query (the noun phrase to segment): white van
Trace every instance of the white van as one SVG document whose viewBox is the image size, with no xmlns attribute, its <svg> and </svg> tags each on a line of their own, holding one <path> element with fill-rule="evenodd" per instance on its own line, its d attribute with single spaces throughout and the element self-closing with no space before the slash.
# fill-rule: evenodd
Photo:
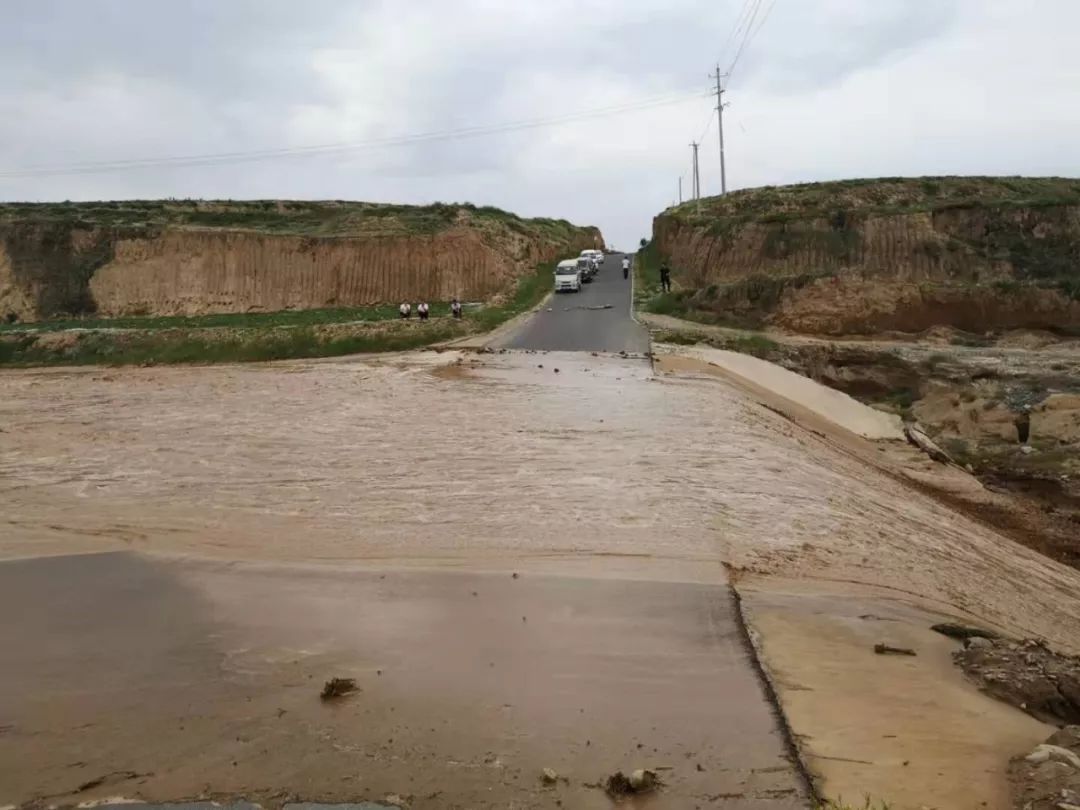
<svg viewBox="0 0 1080 810">
<path fill-rule="evenodd" d="M 554 290 L 556 293 L 565 291 L 572 292 L 580 292 L 582 284 L 582 273 L 578 265 L 578 261 L 573 259 L 559 262 L 554 274 Z"/>
</svg>

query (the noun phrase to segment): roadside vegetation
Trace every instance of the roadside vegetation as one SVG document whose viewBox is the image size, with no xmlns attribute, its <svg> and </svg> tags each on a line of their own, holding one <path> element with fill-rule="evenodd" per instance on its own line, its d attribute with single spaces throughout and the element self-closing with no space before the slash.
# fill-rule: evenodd
<svg viewBox="0 0 1080 810">
<path fill-rule="evenodd" d="M 175 317 L 137 317 L 110 319 L 71 319 L 31 324 L 7 325 L 0 329 L 0 366 L 17 367 L 102 364 L 107 365 L 201 364 L 341 356 L 350 354 L 405 351 L 436 345 L 474 333 L 490 331 L 511 318 L 536 306 L 550 290 L 553 264 L 546 263 L 520 279 L 513 292 L 503 301 L 466 310 L 462 320 L 451 319 L 447 302 L 432 304 L 432 320 L 425 323 L 415 318 L 401 323 L 396 307 L 383 307 Z"/>
<path fill-rule="evenodd" d="M 661 259 L 653 241 L 640 250 L 635 267 L 635 306 L 639 311 L 675 317 L 700 324 L 746 330 L 755 330 L 762 327 L 765 315 L 777 304 L 786 290 L 805 286 L 820 276 L 816 274 L 782 277 L 756 275 L 728 284 L 714 284 L 704 288 L 676 288 L 666 293 L 661 290 L 659 270 Z M 677 286 L 680 274 L 677 267 L 671 267 L 673 280 Z"/>
<path fill-rule="evenodd" d="M 557 262 L 539 264 L 534 272 L 521 278 L 513 292 L 505 302 L 483 307 L 468 314 L 467 317 L 479 332 L 491 331 L 508 320 L 537 306 L 552 289 L 554 272 Z"/>
<path fill-rule="evenodd" d="M 746 354 L 773 362 L 783 359 L 784 355 L 780 344 L 763 334 L 752 332 L 728 331 L 717 333 L 696 332 L 690 327 L 682 330 L 664 329 L 653 331 L 653 337 L 657 342 L 678 345 L 706 345 L 714 348 Z"/>
<path fill-rule="evenodd" d="M 0 324 L 0 333 L 35 332 L 50 332 L 74 329 L 94 330 L 111 329 L 154 331 L 166 329 L 249 328 L 297 327 L 362 321 L 366 322 L 392 320 L 400 317 L 396 306 L 294 310 L 264 313 L 226 313 L 191 316 L 124 316 L 112 318 L 63 318 L 37 322 Z M 431 304 L 432 316 L 449 315 L 449 302 Z"/>
<path fill-rule="evenodd" d="M 435 321 L 427 324 L 412 323 L 390 330 L 360 330 L 342 333 L 320 330 L 314 327 L 233 330 L 229 329 L 205 330 L 167 329 L 144 331 L 99 331 L 22 335 L 0 339 L 0 366 L 17 367 L 70 365 L 114 365 L 199 364 L 264 361 L 297 358 L 328 357 L 359 353 L 401 351 L 423 347 L 465 335 L 466 329 L 453 322 Z"/>
</svg>

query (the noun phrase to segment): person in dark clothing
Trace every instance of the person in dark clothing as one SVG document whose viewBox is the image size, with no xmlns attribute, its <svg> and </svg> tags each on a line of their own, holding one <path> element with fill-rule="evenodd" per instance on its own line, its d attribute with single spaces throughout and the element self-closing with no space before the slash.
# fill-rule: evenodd
<svg viewBox="0 0 1080 810">
<path fill-rule="evenodd" d="M 451 304 L 451 312 L 454 318 L 460 319 L 462 316 L 462 306 L 458 299 L 454 298 Z"/>
<path fill-rule="evenodd" d="M 662 263 L 660 269 L 660 277 L 662 289 L 665 292 L 671 292 L 671 275 L 670 270 L 666 263 Z"/>
</svg>

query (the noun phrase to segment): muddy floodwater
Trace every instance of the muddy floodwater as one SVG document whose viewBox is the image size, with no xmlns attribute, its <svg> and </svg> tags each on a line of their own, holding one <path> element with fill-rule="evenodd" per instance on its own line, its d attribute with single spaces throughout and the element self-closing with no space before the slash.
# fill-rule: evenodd
<svg viewBox="0 0 1080 810">
<path fill-rule="evenodd" d="M 724 581 L 722 562 L 761 571 L 823 572 L 839 579 L 878 583 L 1069 643 L 1073 579 L 987 529 L 819 441 L 720 381 L 690 374 L 655 376 L 647 360 L 542 353 L 465 356 L 435 353 L 404 358 L 220 367 L 21 372 L 0 377 L 0 496 L 3 502 L 0 554 L 11 557 L 123 549 L 236 559 L 508 569 L 522 567 L 605 575 Z"/>
<path fill-rule="evenodd" d="M 682 808 L 723 798 L 729 807 L 806 807 L 808 796 L 749 655 L 727 584 L 730 574 L 773 574 L 874 587 L 885 599 L 913 599 L 935 613 L 992 622 L 1012 633 L 1040 635 L 1069 649 L 1080 621 L 1076 574 L 1017 545 L 866 460 L 880 448 L 860 438 L 863 456 L 759 404 L 691 358 L 657 367 L 640 358 L 547 353 L 443 354 L 239 366 L 29 371 L 0 374 L 0 612 L 20 618 L 0 624 L 0 802 L 80 802 L 124 795 L 165 800 L 248 797 L 274 808 L 291 798 L 345 800 L 406 796 L 412 807 L 610 806 L 599 783 L 616 768 L 660 767 L 665 790 L 648 806 Z M 358 694 L 332 707 L 317 700 L 321 681 L 339 675 L 357 679 Z M 561 774 L 554 785 L 540 780 L 543 767 Z"/>
</svg>

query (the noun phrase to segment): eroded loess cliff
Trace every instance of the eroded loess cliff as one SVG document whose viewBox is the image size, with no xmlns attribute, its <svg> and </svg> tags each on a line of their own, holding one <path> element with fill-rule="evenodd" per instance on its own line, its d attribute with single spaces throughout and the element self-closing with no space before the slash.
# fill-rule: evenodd
<svg viewBox="0 0 1080 810">
<path fill-rule="evenodd" d="M 1021 328 L 1038 328 L 1064 332 L 1080 331 L 1080 180 L 1004 178 L 927 178 L 854 181 L 748 190 L 667 210 L 654 221 L 654 248 L 672 265 L 685 306 L 741 326 L 773 326 L 795 332 L 826 335 L 868 335 L 888 331 L 920 332 L 940 325 L 978 333 Z"/>
<path fill-rule="evenodd" d="M 63 315 L 180 315 L 364 306 L 408 300 L 488 299 L 510 289 L 516 279 L 540 264 L 604 244 L 598 231 L 557 220 L 520 218 L 497 209 L 460 205 L 417 207 L 334 202 L 135 202 L 0 205 L 0 320 L 33 321 Z"/>
</svg>

